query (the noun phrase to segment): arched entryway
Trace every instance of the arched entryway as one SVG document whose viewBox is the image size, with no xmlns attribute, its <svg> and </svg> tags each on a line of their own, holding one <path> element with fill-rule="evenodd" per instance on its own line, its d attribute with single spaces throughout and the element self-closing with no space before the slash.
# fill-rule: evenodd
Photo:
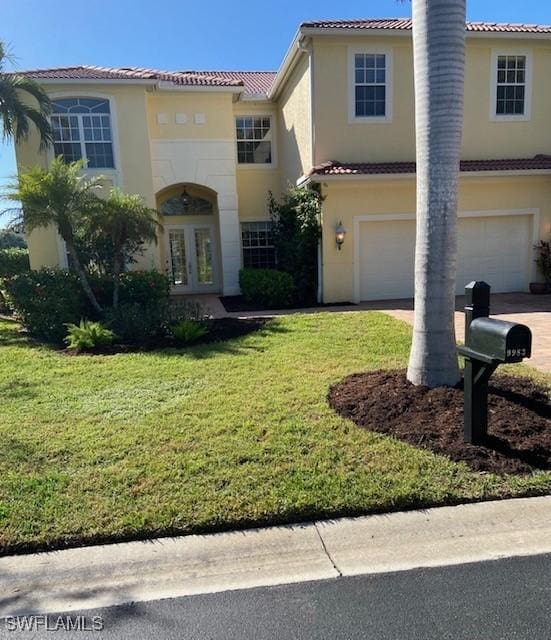
<svg viewBox="0 0 551 640">
<path fill-rule="evenodd" d="M 157 194 L 156 198 L 162 229 L 161 257 L 171 284 L 171 293 L 178 294 L 216 293 L 222 291 L 222 274 L 220 256 L 220 237 L 217 193 L 205 186 L 188 183 L 182 183 L 165 188 Z"/>
</svg>

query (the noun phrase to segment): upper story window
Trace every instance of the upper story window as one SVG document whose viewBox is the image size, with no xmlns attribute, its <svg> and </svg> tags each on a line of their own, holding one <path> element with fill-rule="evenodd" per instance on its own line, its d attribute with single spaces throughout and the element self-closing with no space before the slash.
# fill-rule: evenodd
<svg viewBox="0 0 551 640">
<path fill-rule="evenodd" d="M 114 160 L 110 109 L 109 100 L 105 99 L 77 97 L 73 98 L 54 99 L 52 103 L 51 123 L 53 132 L 53 143 L 55 155 L 62 155 L 67 162 L 83 159 L 87 160 L 87 167 L 100 169 L 107 168 L 114 168 Z"/>
<path fill-rule="evenodd" d="M 391 51 L 377 50 L 365 50 L 351 49 L 349 59 L 350 69 L 349 73 L 350 81 L 350 121 L 389 121 L 391 117 L 391 88 L 390 84 L 391 68 Z"/>
<path fill-rule="evenodd" d="M 527 120 L 530 116 L 530 89 L 531 59 L 529 54 L 525 52 L 494 52 L 492 68 L 493 81 L 492 86 L 492 107 L 491 116 L 496 119 L 511 120 Z"/>
<path fill-rule="evenodd" d="M 271 118 L 268 116 L 241 116 L 236 118 L 237 158 L 239 164 L 272 164 L 272 133 Z"/>
</svg>

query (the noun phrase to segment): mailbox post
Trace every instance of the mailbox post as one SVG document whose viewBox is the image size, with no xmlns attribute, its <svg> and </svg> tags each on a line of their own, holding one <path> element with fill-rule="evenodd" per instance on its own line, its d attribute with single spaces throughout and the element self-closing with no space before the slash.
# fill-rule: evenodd
<svg viewBox="0 0 551 640">
<path fill-rule="evenodd" d="M 530 357 L 532 336 L 529 328 L 524 325 L 489 318 L 490 304 L 490 286 L 484 282 L 470 282 L 465 288 L 466 303 L 465 308 L 465 345 L 458 347 L 458 353 L 465 358 L 464 377 L 464 438 L 466 443 L 481 444 L 486 440 L 488 424 L 488 381 L 499 364 L 520 362 L 526 357 Z"/>
</svg>

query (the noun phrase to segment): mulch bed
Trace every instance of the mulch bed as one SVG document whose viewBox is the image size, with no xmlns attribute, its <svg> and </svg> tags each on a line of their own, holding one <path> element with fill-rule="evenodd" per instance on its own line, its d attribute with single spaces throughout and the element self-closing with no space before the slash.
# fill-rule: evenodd
<svg viewBox="0 0 551 640">
<path fill-rule="evenodd" d="M 192 347 L 203 344 L 222 342 L 238 338 L 260 330 L 266 324 L 266 320 L 261 318 L 237 318 L 226 317 L 213 319 L 208 322 L 208 332 L 199 339 L 191 344 L 186 345 L 178 344 L 175 340 L 168 338 L 154 340 L 145 344 L 115 344 L 99 349 L 83 352 L 67 349 L 63 350 L 68 355 L 113 355 L 121 353 L 148 352 L 168 348 L 181 348 Z"/>
<path fill-rule="evenodd" d="M 538 469 L 551 470 L 551 391 L 528 378 L 496 374 L 490 379 L 489 394 L 489 421 L 488 440 L 483 447 L 463 443 L 463 394 L 462 385 L 432 389 L 414 385 L 407 381 L 404 370 L 353 374 L 330 388 L 328 395 L 329 404 L 339 414 L 354 421 L 358 426 L 394 437 L 411 445 L 424 448 L 447 457 L 454 461 L 464 461 L 472 470 L 503 474 L 526 474 Z"/>
</svg>

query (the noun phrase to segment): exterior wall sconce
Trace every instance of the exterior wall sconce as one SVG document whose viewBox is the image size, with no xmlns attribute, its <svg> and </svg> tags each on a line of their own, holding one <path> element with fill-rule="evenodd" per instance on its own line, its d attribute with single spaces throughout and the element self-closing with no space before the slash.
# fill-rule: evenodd
<svg viewBox="0 0 551 640">
<path fill-rule="evenodd" d="M 337 226 L 336 225 L 335 234 L 335 239 L 338 250 L 341 250 L 343 244 L 345 239 L 346 231 L 340 220 Z"/>
</svg>

